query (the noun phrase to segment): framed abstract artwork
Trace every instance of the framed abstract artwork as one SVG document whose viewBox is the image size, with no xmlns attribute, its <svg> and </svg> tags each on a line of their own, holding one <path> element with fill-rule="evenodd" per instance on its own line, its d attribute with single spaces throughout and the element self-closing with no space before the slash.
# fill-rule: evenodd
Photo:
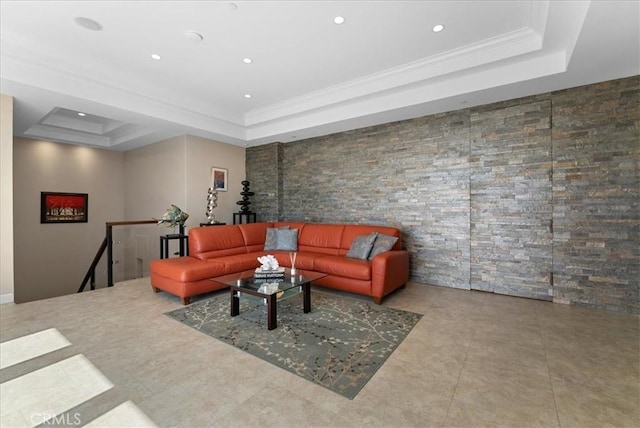
<svg viewBox="0 0 640 428">
<path fill-rule="evenodd" d="M 41 223 L 86 223 L 88 220 L 88 194 L 82 193 L 41 192 Z"/>
<path fill-rule="evenodd" d="M 228 190 L 228 169 L 213 167 L 211 171 L 211 187 L 218 191 L 223 191 L 223 192 Z"/>
</svg>

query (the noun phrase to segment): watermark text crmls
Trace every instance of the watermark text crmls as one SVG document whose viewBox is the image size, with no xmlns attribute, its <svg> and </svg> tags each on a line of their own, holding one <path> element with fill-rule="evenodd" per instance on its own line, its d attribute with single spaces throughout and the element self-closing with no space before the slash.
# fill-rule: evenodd
<svg viewBox="0 0 640 428">
<path fill-rule="evenodd" d="M 80 413 L 72 413 L 54 414 L 44 412 L 46 413 L 35 413 L 31 414 L 30 421 L 32 424 L 39 425 L 57 425 L 78 426 L 82 424 L 82 421 Z"/>
</svg>

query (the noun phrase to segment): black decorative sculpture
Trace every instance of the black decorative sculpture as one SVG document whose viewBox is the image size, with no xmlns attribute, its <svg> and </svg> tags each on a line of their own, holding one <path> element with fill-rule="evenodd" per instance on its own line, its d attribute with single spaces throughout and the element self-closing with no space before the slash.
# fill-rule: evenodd
<svg viewBox="0 0 640 428">
<path fill-rule="evenodd" d="M 249 191 L 250 181 L 245 180 L 240 183 L 243 185 L 243 190 L 240 194 L 242 195 L 242 200 L 235 202 L 241 206 L 239 213 L 244 213 L 248 213 L 246 214 L 253 212 L 249 209 L 249 205 L 252 203 L 249 201 L 249 197 L 254 195 L 254 192 Z"/>
</svg>

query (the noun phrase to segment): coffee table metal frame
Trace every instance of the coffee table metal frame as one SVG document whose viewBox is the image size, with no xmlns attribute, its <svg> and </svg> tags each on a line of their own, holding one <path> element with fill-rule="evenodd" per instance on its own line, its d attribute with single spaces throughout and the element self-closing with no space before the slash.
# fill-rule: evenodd
<svg viewBox="0 0 640 428">
<path fill-rule="evenodd" d="M 310 290 L 312 281 L 328 276 L 326 274 L 307 271 L 303 272 L 298 269 L 292 277 L 291 269 L 285 269 L 285 275 L 284 279 L 254 279 L 255 270 L 250 270 L 239 273 L 222 276 L 211 280 L 222 283 L 230 287 L 230 315 L 233 317 L 239 315 L 239 306 L 240 298 L 244 294 L 264 299 L 267 307 L 267 326 L 268 330 L 274 330 L 277 326 L 277 302 L 301 293 L 303 294 L 303 312 L 308 314 L 311 310 L 311 294 Z M 278 283 L 278 290 L 273 293 L 269 294 L 258 291 L 259 288 L 266 283 Z M 282 298 L 278 298 L 278 293 L 283 293 Z"/>
</svg>

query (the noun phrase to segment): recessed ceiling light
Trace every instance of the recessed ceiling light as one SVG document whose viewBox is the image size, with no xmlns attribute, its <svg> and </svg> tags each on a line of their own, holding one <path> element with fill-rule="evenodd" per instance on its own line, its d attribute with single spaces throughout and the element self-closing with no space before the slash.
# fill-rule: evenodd
<svg viewBox="0 0 640 428">
<path fill-rule="evenodd" d="M 334 23 L 339 25 L 344 23 L 345 22 L 345 18 L 342 16 L 335 16 L 333 20 Z"/>
<path fill-rule="evenodd" d="M 251 94 L 244 94 L 244 98 L 248 99 L 252 97 Z"/>
<path fill-rule="evenodd" d="M 75 17 L 75 22 L 82 27 L 91 31 L 101 31 L 103 27 L 102 26 L 102 25 L 95 21 L 91 19 L 84 17 L 77 17 L 76 19 Z"/>
<path fill-rule="evenodd" d="M 151 58 L 155 60 L 160 60 L 163 58 L 160 55 L 156 54 L 151 54 Z"/>
<path fill-rule="evenodd" d="M 254 61 L 250 58 L 244 58 L 242 61 L 246 64 L 250 64 Z"/>
<path fill-rule="evenodd" d="M 193 31 L 186 31 L 185 33 L 185 37 L 189 40 L 195 42 L 199 42 L 203 40 L 203 35 L 197 32 Z"/>
<path fill-rule="evenodd" d="M 445 28 L 444 25 L 440 24 L 436 25 L 435 25 L 432 30 L 437 33 L 437 32 L 441 32 Z"/>
<path fill-rule="evenodd" d="M 82 117 L 86 116 L 86 114 L 81 112 L 78 112 L 77 114 L 78 116 L 82 116 Z"/>
</svg>

